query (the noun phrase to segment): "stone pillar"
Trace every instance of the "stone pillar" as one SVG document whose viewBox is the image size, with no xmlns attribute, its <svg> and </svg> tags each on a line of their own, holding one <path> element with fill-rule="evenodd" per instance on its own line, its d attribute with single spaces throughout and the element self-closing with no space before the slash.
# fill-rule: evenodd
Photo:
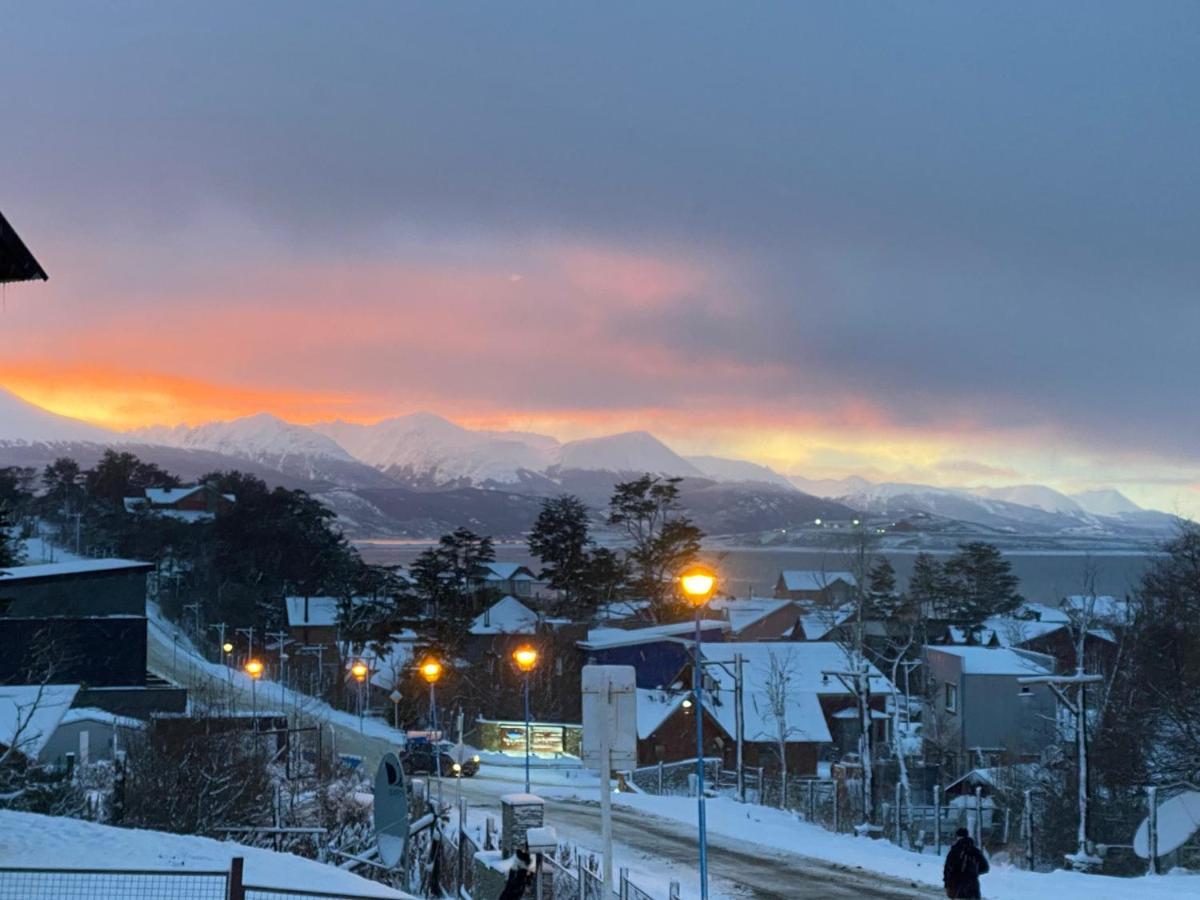
<svg viewBox="0 0 1200 900">
<path fill-rule="evenodd" d="M 524 846 L 527 841 L 527 832 L 532 828 L 541 828 L 544 823 L 544 801 L 535 795 L 522 793 L 514 793 L 501 796 L 502 814 L 500 850 L 505 857 L 511 856 L 517 848 Z"/>
</svg>

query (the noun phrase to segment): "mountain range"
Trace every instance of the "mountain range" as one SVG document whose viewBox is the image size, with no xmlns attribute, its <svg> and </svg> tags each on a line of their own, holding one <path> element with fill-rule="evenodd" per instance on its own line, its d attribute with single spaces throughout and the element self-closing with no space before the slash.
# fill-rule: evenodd
<svg viewBox="0 0 1200 900">
<path fill-rule="evenodd" d="M 425 411 L 366 425 L 336 421 L 301 426 L 265 413 L 197 426 L 151 427 L 120 433 L 49 412 L 0 389 L 0 464 L 42 465 L 60 455 L 71 455 L 87 466 L 108 446 L 122 446 L 189 479 L 216 469 L 241 468 L 271 482 L 310 490 L 336 511 L 348 533 L 364 536 L 431 536 L 463 522 L 500 536 L 518 534 L 530 526 L 544 497 L 570 491 L 600 511 L 617 480 L 645 472 L 680 478 L 684 503 L 709 534 L 778 538 L 821 519 L 830 522 L 865 516 L 906 523 L 906 531 L 959 535 L 974 532 L 999 536 L 1050 536 L 1069 539 L 1152 540 L 1174 524 L 1173 517 L 1140 508 L 1114 489 L 1067 495 L 1042 485 L 949 488 L 906 483 L 873 483 L 857 476 L 836 480 L 815 480 L 785 475 L 750 461 L 710 456 L 681 456 L 647 431 L 635 431 L 566 442 L 532 432 L 472 430 Z"/>
</svg>

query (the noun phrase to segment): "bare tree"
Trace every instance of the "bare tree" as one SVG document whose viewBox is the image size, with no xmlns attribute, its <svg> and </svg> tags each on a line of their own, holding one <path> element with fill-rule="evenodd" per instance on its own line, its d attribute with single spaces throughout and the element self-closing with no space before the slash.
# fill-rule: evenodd
<svg viewBox="0 0 1200 900">
<path fill-rule="evenodd" d="M 765 716 L 774 723 L 774 730 L 771 736 L 776 742 L 780 763 L 781 791 L 781 806 L 786 807 L 789 773 L 787 755 L 787 745 L 790 738 L 800 731 L 787 720 L 792 681 L 795 675 L 795 665 L 791 650 L 778 654 L 772 650 L 769 654 L 768 672 L 762 687 L 761 696 L 765 710 Z M 759 698 L 755 698 L 756 709 Z"/>
</svg>

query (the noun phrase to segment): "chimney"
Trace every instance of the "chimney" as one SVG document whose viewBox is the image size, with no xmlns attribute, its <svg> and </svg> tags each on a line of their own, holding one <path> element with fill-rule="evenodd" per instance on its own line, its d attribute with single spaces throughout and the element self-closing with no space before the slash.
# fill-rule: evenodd
<svg viewBox="0 0 1200 900">
<path fill-rule="evenodd" d="M 307 625 L 309 621 L 309 598 L 306 593 L 304 600 L 304 609 L 303 622 Z"/>
<path fill-rule="evenodd" d="M 490 627 L 490 614 L 491 606 L 489 606 L 485 608 L 484 617 L 484 627 Z"/>
</svg>

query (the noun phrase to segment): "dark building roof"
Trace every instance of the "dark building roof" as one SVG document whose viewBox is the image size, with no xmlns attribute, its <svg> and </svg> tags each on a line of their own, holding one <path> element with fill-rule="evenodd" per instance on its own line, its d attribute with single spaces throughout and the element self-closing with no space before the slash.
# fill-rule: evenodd
<svg viewBox="0 0 1200 900">
<path fill-rule="evenodd" d="M 49 279 L 46 273 L 2 214 L 0 212 L 0 283 Z"/>
</svg>

